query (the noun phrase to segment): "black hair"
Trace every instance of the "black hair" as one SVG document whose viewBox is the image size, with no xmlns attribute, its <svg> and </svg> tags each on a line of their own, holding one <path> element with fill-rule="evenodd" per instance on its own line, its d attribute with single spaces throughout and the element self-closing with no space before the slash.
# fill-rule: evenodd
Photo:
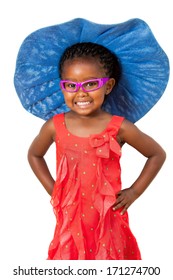
<svg viewBox="0 0 173 280">
<path fill-rule="evenodd" d="M 95 43 L 89 42 L 85 42 L 83 43 L 78 43 L 71 46 L 66 49 L 61 57 L 59 64 L 59 70 L 60 78 L 62 73 L 63 69 L 64 62 L 67 60 L 71 60 L 75 58 L 97 57 L 105 70 L 108 77 L 113 78 L 116 80 L 116 84 L 117 84 L 120 78 L 121 74 L 121 70 L 120 65 L 118 61 L 118 59 L 114 53 L 113 53 L 105 47 L 101 45 Z"/>
</svg>

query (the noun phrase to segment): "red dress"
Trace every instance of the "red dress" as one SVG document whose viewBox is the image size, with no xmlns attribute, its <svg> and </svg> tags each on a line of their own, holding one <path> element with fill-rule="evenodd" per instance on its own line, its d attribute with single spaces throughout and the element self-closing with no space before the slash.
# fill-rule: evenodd
<svg viewBox="0 0 173 280">
<path fill-rule="evenodd" d="M 54 123 L 56 130 L 56 146 L 57 176 L 51 200 L 56 218 L 56 226 L 53 239 L 49 247 L 48 256 L 48 260 L 137 260 L 141 259 L 140 252 L 136 240 L 129 227 L 128 216 L 127 212 L 123 215 L 120 214 L 120 210 L 116 211 L 112 211 L 112 206 L 115 202 L 116 198 L 116 193 L 121 190 L 121 171 L 120 166 L 121 148 L 116 140 L 116 136 L 124 118 L 117 116 L 113 116 L 107 127 L 102 133 L 93 135 L 89 137 L 79 137 L 72 134 L 66 128 L 63 114 L 53 116 Z"/>
</svg>

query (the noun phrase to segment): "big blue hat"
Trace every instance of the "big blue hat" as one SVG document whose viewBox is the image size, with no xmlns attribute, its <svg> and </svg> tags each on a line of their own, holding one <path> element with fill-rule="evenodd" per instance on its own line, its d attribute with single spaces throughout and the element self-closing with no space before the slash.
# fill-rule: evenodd
<svg viewBox="0 0 173 280">
<path fill-rule="evenodd" d="M 69 110 L 65 103 L 59 84 L 60 80 L 58 69 L 59 60 L 66 48 L 74 44 L 81 42 L 91 42 L 103 45 L 114 53 L 118 58 L 122 70 L 122 74 L 119 83 L 107 97 L 103 105 L 104 109 L 112 114 L 123 116 L 134 123 L 145 115 L 158 101 L 164 92 L 168 82 L 169 74 L 169 62 L 167 56 L 157 41 L 148 25 L 143 20 L 135 18 L 119 24 L 98 24 L 81 18 L 77 18 L 67 22 L 39 29 L 27 36 L 20 47 L 17 58 L 14 79 L 15 88 L 19 98 L 24 108 L 29 112 L 36 116 L 46 120 L 55 115 Z"/>
</svg>

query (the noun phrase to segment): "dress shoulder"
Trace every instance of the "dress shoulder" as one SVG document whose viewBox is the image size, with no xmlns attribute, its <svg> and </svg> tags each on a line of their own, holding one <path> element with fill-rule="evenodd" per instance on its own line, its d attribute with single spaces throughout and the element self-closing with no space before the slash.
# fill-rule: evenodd
<svg viewBox="0 0 173 280">
<path fill-rule="evenodd" d="M 111 123 L 112 126 L 115 126 L 119 131 L 119 129 L 121 126 L 121 125 L 125 118 L 121 116 L 114 115 L 112 118 Z"/>
<path fill-rule="evenodd" d="M 64 113 L 60 114 L 57 114 L 53 116 L 53 122 L 55 126 L 56 129 L 59 129 L 60 126 L 64 124 Z"/>
</svg>

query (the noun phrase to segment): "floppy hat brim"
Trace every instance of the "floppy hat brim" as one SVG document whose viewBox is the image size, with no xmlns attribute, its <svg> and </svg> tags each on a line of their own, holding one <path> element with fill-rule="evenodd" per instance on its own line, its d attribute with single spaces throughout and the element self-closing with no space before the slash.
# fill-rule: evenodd
<svg viewBox="0 0 173 280">
<path fill-rule="evenodd" d="M 25 38 L 19 50 L 16 62 L 16 67 L 14 77 L 14 85 L 19 98 L 23 106 L 27 111 L 40 118 L 47 120 L 52 116 L 69 110 L 65 103 L 59 84 L 60 80 L 58 69 L 59 60 L 66 48 L 78 42 L 93 42 L 104 46 L 112 51 L 118 58 L 122 70 L 122 74 L 119 83 L 107 97 L 103 105 L 104 109 L 112 114 L 123 116 L 132 122 L 136 122 L 146 114 L 158 101 L 164 92 L 168 82 L 169 76 L 169 61 L 167 56 L 157 41 L 147 23 L 139 18 L 131 19 L 125 22 L 117 24 L 99 24 L 81 18 L 77 18 L 70 21 L 56 25 L 42 28 L 32 33 Z"/>
</svg>

